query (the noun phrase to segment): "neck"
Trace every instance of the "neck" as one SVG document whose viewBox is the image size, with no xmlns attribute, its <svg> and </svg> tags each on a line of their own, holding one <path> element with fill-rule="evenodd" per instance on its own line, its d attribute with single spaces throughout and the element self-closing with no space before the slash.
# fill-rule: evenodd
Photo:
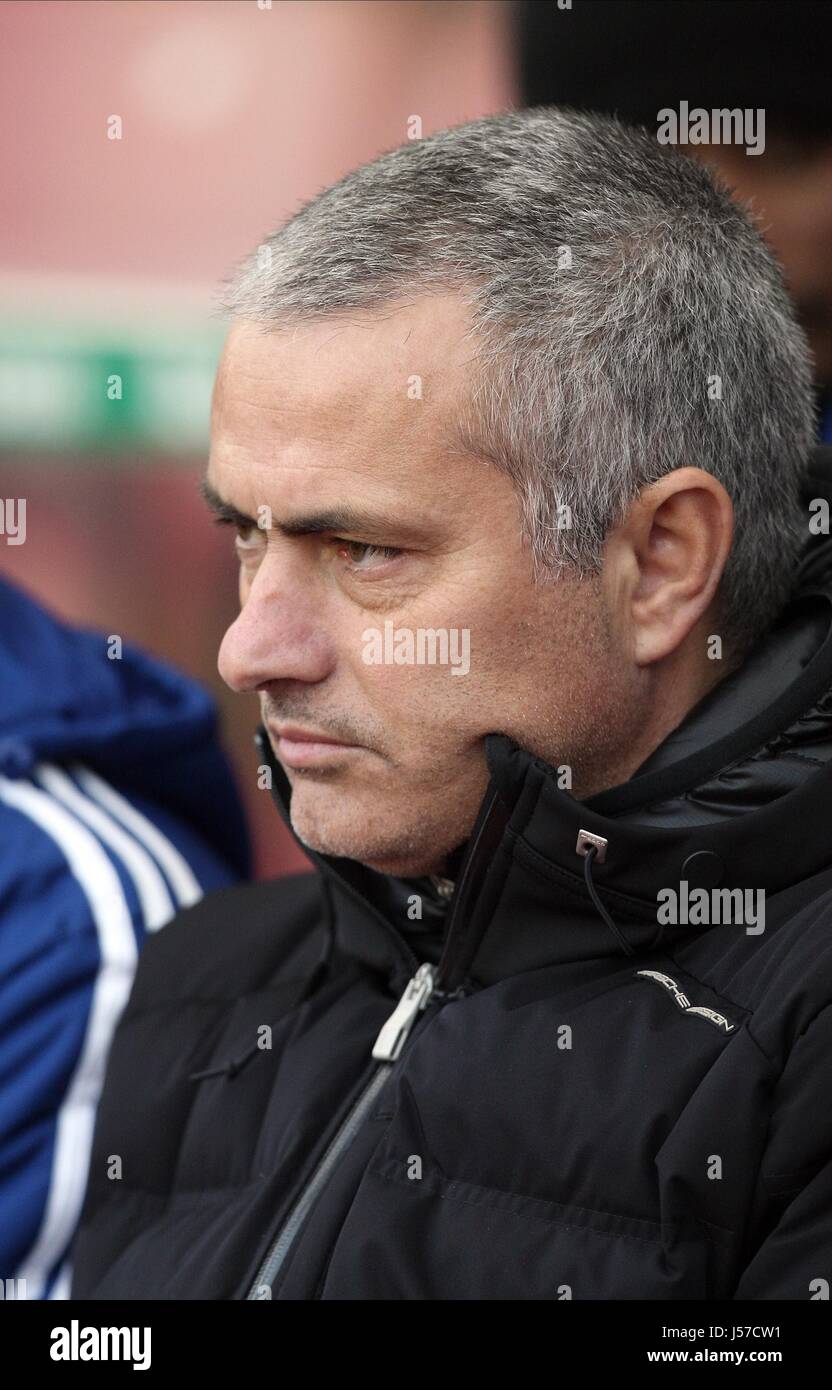
<svg viewBox="0 0 832 1390">
<path fill-rule="evenodd" d="M 571 791 L 576 800 L 585 801 L 601 792 L 626 782 L 646 760 L 683 721 L 697 704 L 736 669 L 740 662 L 726 659 L 718 661 L 691 659 L 691 644 L 657 673 L 652 691 L 648 692 L 642 724 L 637 730 L 630 730 L 623 746 L 605 758 L 603 768 L 586 768 L 582 775 L 576 776 Z"/>
</svg>

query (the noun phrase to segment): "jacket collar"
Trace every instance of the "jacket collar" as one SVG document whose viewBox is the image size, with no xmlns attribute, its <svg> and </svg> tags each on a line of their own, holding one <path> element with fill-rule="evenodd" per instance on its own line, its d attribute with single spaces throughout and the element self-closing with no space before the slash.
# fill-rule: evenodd
<svg viewBox="0 0 832 1390">
<path fill-rule="evenodd" d="M 711 928 L 657 924 L 659 891 L 687 887 L 764 890 L 767 898 L 828 868 L 832 857 L 817 827 L 826 823 L 832 790 L 832 590 L 823 585 L 831 558 L 828 543 L 807 553 L 801 573 L 809 577 L 781 619 L 742 667 L 710 693 L 629 780 L 581 803 L 558 784 L 558 771 L 498 731 L 486 737 L 485 748 L 490 780 L 472 834 L 457 856 L 456 888 L 448 906 L 444 948 L 435 983 L 442 989 L 486 985 L 522 971 L 623 954 L 621 940 L 635 954 Z M 386 975 L 393 993 L 399 994 L 419 964 L 403 929 L 409 896 L 421 887 L 424 906 L 440 924 L 445 908 L 427 881 L 380 875 L 355 861 L 316 853 L 299 841 L 337 901 L 332 925 L 338 949 Z M 261 755 L 272 771 L 272 795 L 288 827 L 291 786 L 261 726 L 256 736 Z M 577 842 L 583 830 L 607 841 L 604 862 L 593 861 L 590 878 L 603 909 L 594 902 Z M 618 937 L 602 913 L 604 908 L 618 929 Z"/>
</svg>

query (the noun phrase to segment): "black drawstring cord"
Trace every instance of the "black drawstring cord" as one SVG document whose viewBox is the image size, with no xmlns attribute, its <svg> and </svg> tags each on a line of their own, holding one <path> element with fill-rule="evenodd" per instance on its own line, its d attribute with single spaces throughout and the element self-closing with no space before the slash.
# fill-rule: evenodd
<svg viewBox="0 0 832 1390">
<path fill-rule="evenodd" d="M 323 952 L 304 985 L 298 997 L 281 1017 L 285 1017 L 285 1013 L 297 1008 L 314 992 L 328 971 L 334 940 L 334 912 L 329 884 L 321 880 L 324 894 L 326 918 L 325 929 L 325 943 Z M 239 1056 L 210 1068 L 190 1073 L 187 1079 L 191 1081 L 199 1081 L 215 1076 L 225 1075 L 232 1080 L 238 1073 L 258 1051 L 263 1051 L 258 1040 Z"/>
<path fill-rule="evenodd" d="M 190 1073 L 187 1079 L 191 1081 L 199 1081 L 214 1076 L 225 1075 L 232 1079 L 250 1058 L 258 1047 L 260 1043 L 254 1043 L 249 1050 L 236 1059 L 231 1059 L 215 1067 Z"/>
<path fill-rule="evenodd" d="M 595 888 L 591 874 L 591 864 L 598 851 L 596 845 L 590 843 L 584 856 L 584 875 L 587 888 L 595 907 L 625 953 L 630 956 L 635 955 L 635 950 L 627 941 L 601 901 Z"/>
</svg>

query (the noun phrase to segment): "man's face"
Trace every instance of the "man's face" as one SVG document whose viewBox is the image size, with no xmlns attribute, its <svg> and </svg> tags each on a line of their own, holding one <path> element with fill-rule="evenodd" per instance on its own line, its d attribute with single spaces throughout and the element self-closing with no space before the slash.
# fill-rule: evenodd
<svg viewBox="0 0 832 1390">
<path fill-rule="evenodd" d="M 359 860 L 385 873 L 440 872 L 449 854 L 470 832 L 487 784 L 484 737 L 502 731 L 557 766 L 570 765 L 575 783 L 604 763 L 635 711 L 627 707 L 629 666 L 618 651 L 597 580 L 534 584 L 514 487 L 494 466 L 449 448 L 455 404 L 463 395 L 471 349 L 462 302 L 450 295 L 264 333 L 251 323 L 238 322 L 229 333 L 215 386 L 208 484 L 225 504 L 255 521 L 239 537 L 241 611 L 220 645 L 219 672 L 236 691 L 259 692 L 263 722 L 292 786 L 291 813 L 294 830 L 310 848 Z M 303 741 L 316 733 L 338 743 Z"/>
</svg>

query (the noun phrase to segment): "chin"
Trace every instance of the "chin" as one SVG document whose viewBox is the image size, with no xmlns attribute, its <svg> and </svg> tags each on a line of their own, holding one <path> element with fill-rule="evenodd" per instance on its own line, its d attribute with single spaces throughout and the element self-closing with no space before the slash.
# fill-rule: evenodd
<svg viewBox="0 0 832 1390">
<path fill-rule="evenodd" d="M 291 801 L 291 822 L 296 835 L 310 849 L 319 853 L 355 860 L 380 873 L 404 877 L 417 876 L 436 871 L 435 866 L 443 861 L 444 850 L 414 842 L 413 835 L 414 825 L 420 825 L 418 809 L 411 806 L 399 809 L 403 819 L 400 825 L 392 807 L 385 813 L 375 796 L 365 807 L 362 797 L 348 798 L 341 794 L 337 811 L 332 810 L 335 799 L 332 787 L 294 782 Z"/>
</svg>

